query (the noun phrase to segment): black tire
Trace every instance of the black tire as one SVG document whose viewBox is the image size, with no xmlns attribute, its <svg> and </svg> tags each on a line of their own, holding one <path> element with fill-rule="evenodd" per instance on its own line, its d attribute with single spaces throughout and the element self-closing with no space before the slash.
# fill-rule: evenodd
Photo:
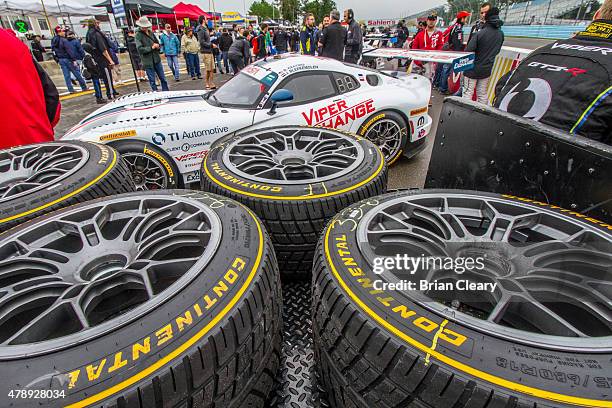
<svg viewBox="0 0 612 408">
<path fill-rule="evenodd" d="M 57 142 L 29 145 L 0 151 L 0 232 L 5 231 L 21 223 L 46 213 L 81 202 L 110 195 L 134 191 L 134 185 L 125 164 L 115 149 L 100 144 L 85 142 L 73 141 L 69 142 Z M 26 180 L 36 181 L 37 185 L 28 190 L 22 189 Z M 63 173 L 56 170 L 53 166 L 61 166 Z"/>
<path fill-rule="evenodd" d="M 271 236 L 279 264 L 279 268 L 283 277 L 304 278 L 310 276 L 315 247 L 320 233 L 328 220 L 344 207 L 362 199 L 385 192 L 387 181 L 387 170 L 381 153 L 374 145 L 365 139 L 327 129 L 297 127 L 293 126 L 259 130 L 221 139 L 214 143 L 203 162 L 201 182 L 202 190 L 211 192 L 232 198 L 251 208 L 262 220 Z M 313 133 L 324 132 L 348 140 L 355 141 L 365 152 L 363 159 L 351 173 L 322 183 L 304 183 L 288 184 L 280 182 L 272 182 L 262 183 L 239 174 L 228 168 L 224 154 L 225 148 L 234 142 L 250 138 L 254 134 L 265 134 L 275 130 L 291 132 L 297 131 Z"/>
<path fill-rule="evenodd" d="M 33 330 L 21 327 L 40 317 L 17 310 L 17 317 L 6 323 L 7 299 L 15 295 L 0 288 L 0 406 L 25 407 L 37 406 L 170 408 L 185 407 L 263 407 L 279 364 L 281 333 L 281 288 L 273 248 L 262 224 L 253 212 L 236 202 L 213 194 L 185 190 L 127 193 L 81 204 L 50 214 L 16 227 L 0 241 L 0 247 L 9 250 L 0 255 L 0 264 L 13 263 L 26 256 L 15 251 L 15 238 L 28 235 L 30 261 L 50 265 L 62 258 L 62 250 L 74 253 L 66 263 L 92 253 L 76 270 L 61 270 L 57 276 L 61 281 L 49 283 L 52 277 L 30 277 L 41 268 L 10 276 L 0 273 L 0 281 L 17 290 L 44 284 L 50 290 L 65 281 L 66 274 L 82 277 L 89 286 L 78 294 L 61 295 L 65 299 L 75 298 L 92 327 L 84 331 L 68 323 L 76 319 L 60 315 L 47 333 L 42 325 Z M 10 398 L 9 392 L 21 389 L 37 390 L 42 393 L 56 392 L 56 397 Z M 118 271 L 107 268 L 119 254 L 129 259 Z M 43 232 L 57 229 L 63 222 L 66 239 L 56 232 L 49 239 Z M 34 253 L 39 244 L 56 249 L 45 262 L 45 250 Z M 99 232 L 88 227 L 92 214 L 97 214 Z M 145 265 L 147 280 L 133 280 Z M 73 228 L 88 231 L 74 244 L 79 234 L 70 233 Z M 22 332 L 13 336 L 8 346 L 6 337 L 20 327 Z M 18 289 L 20 276 L 30 279 Z M 141 298 L 151 287 L 154 297 Z"/>
<path fill-rule="evenodd" d="M 402 115 L 394 111 L 385 110 L 385 111 L 378 112 L 369 117 L 360 127 L 357 133 L 359 135 L 367 138 L 380 147 L 380 145 L 376 141 L 369 138 L 368 131 L 378 123 L 384 120 L 389 120 L 395 123 L 401 129 L 401 134 L 398 149 L 394 151 L 391 155 L 384 151 L 385 157 L 389 167 L 396 162 L 402 155 L 407 144 L 409 144 L 408 133 L 409 131 L 408 124 Z"/>
<path fill-rule="evenodd" d="M 334 218 L 327 227 L 317 248 L 313 277 L 313 328 L 316 356 L 331 406 L 356 408 L 385 407 L 453 408 L 474 407 L 529 407 L 610 406 L 612 336 L 607 332 L 612 330 L 604 317 L 589 329 L 602 331 L 588 347 L 582 337 L 542 336 L 526 330 L 524 340 L 496 324 L 488 331 L 462 321 L 463 304 L 433 307 L 436 302 L 422 303 L 411 290 L 392 290 L 381 287 L 368 257 L 369 237 L 364 241 L 363 225 L 373 226 L 369 231 L 384 231 L 382 209 L 386 205 L 394 205 L 398 212 L 403 209 L 402 221 L 414 229 L 435 230 L 436 218 L 428 216 L 449 206 L 442 201 L 443 194 L 449 204 L 459 196 L 468 200 L 480 196 L 500 204 L 495 208 L 522 208 L 528 213 L 542 214 L 533 227 L 541 227 L 540 222 L 551 227 L 544 235 L 561 226 L 555 220 L 561 219 L 571 225 L 572 234 L 583 228 L 590 240 L 583 241 L 577 236 L 576 245 L 591 242 L 601 256 L 610 259 L 611 227 L 585 216 L 542 203 L 509 196 L 454 190 L 424 190 L 398 192 L 371 198 L 348 207 Z M 470 228 L 478 228 L 478 205 L 473 205 L 460 222 L 472 223 Z M 400 199 L 421 200 L 413 212 L 400 207 Z M 609 266 L 599 266 L 600 280 L 610 279 Z M 522 232 L 531 239 L 532 230 L 524 223 Z M 531 309 L 518 309 L 519 320 Z M 448 210 L 446 216 L 450 224 L 454 220 Z M 601 307 L 610 313 L 610 302 Z M 392 222 L 400 229 L 399 221 L 396 217 Z M 378 246 L 374 253 L 381 254 L 382 246 Z M 574 317 L 571 325 L 583 317 Z M 590 252 L 592 259 L 601 259 Z M 558 262 L 560 252 L 553 261 Z"/>
<path fill-rule="evenodd" d="M 127 165 L 136 186 L 136 190 L 148 190 L 171 189 L 182 187 L 179 170 L 173 159 L 167 154 L 155 146 L 138 140 L 132 141 L 126 141 L 116 142 L 112 144 L 122 156 Z M 164 179 L 160 186 L 147 183 L 145 179 L 146 175 L 134 168 L 139 163 L 134 163 L 133 157 L 147 158 L 157 168 L 160 174 Z"/>
</svg>

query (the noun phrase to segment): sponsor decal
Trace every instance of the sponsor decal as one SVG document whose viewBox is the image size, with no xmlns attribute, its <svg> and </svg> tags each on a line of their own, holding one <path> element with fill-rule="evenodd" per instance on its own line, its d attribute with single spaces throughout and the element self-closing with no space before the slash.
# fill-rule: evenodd
<svg viewBox="0 0 612 408">
<path fill-rule="evenodd" d="M 428 107 L 426 106 L 421 108 L 415 109 L 410 111 L 410 116 L 417 116 L 428 112 Z"/>
<path fill-rule="evenodd" d="M 280 192 L 283 188 L 279 186 L 272 186 L 250 182 L 239 179 L 221 169 L 219 164 L 217 162 L 213 162 L 211 166 L 213 171 L 221 178 L 225 180 L 240 186 L 252 189 L 261 191 Z"/>
<path fill-rule="evenodd" d="M 570 68 L 561 66 L 557 66 L 544 63 L 535 61 L 529 63 L 528 66 L 531 67 L 544 69 L 548 71 L 557 72 L 566 72 L 570 73 L 574 77 L 575 77 L 581 74 L 585 74 L 587 71 L 583 69 L 579 68 Z"/>
<path fill-rule="evenodd" d="M 269 87 L 270 86 L 274 84 L 278 78 L 278 74 L 277 74 L 274 72 L 268 74 L 260 81 Z"/>
<path fill-rule="evenodd" d="M 370 26 L 393 26 L 397 25 L 398 21 L 397 19 L 376 19 L 372 20 L 367 20 L 367 25 Z"/>
<path fill-rule="evenodd" d="M 179 149 L 184 152 L 187 152 L 192 149 L 204 146 L 206 146 L 210 145 L 211 141 L 205 141 L 207 142 L 189 143 L 187 142 L 182 144 Z"/>
<path fill-rule="evenodd" d="M 174 175 L 171 165 L 168 162 L 163 156 L 155 151 L 151 150 L 145 145 L 144 149 L 144 153 L 149 155 L 157 159 L 166 169 L 169 176 L 169 177 L 173 177 Z"/>
<path fill-rule="evenodd" d="M 187 183 L 200 181 L 201 176 L 199 170 L 198 172 L 194 172 L 190 174 L 187 175 L 186 179 Z"/>
<path fill-rule="evenodd" d="M 556 42 L 550 47 L 553 49 L 558 49 L 556 48 L 564 49 L 581 51 L 590 52 L 598 52 L 606 56 L 612 53 L 612 48 L 607 47 L 591 46 L 586 46 L 575 44 L 560 44 Z"/>
<path fill-rule="evenodd" d="M 176 160 L 180 162 L 187 161 L 204 157 L 208 151 L 209 150 L 204 150 L 202 151 L 201 151 L 189 153 L 175 157 L 175 161 Z"/>
<path fill-rule="evenodd" d="M 234 286 L 240 283 L 239 277 L 248 270 L 250 262 L 249 258 L 237 256 L 233 260 L 220 280 L 210 289 L 206 292 L 190 307 L 162 324 L 155 330 L 144 337 L 115 353 L 61 375 L 60 383 L 66 384 L 68 389 L 83 388 L 105 380 L 120 373 L 126 373 L 142 360 L 151 357 L 156 357 L 169 344 L 173 343 L 184 332 L 196 326 L 201 322 L 211 318 L 211 308 L 227 298 Z"/>
<path fill-rule="evenodd" d="M 339 101 L 315 110 L 312 108 L 307 112 L 301 112 L 308 126 L 319 126 L 333 129 L 344 126 L 357 119 L 365 116 L 374 112 L 373 99 L 365 100 L 354 105 L 348 108 L 346 101 Z"/>
<path fill-rule="evenodd" d="M 584 36 L 602 39 L 612 39 L 612 24 L 601 21 L 591 23 L 588 27 L 587 27 L 585 31 L 577 33 L 580 36 Z"/>
<path fill-rule="evenodd" d="M 508 112 L 509 105 L 513 99 L 523 92 L 532 92 L 534 96 L 531 106 L 527 112 L 521 116 L 538 121 L 545 115 L 549 108 L 553 97 L 552 90 L 549 83 L 545 80 L 540 78 L 529 78 L 529 84 L 522 90 L 517 90 L 524 85 L 522 82 L 517 83 L 503 98 L 500 103 L 499 109 Z"/>
<path fill-rule="evenodd" d="M 425 118 L 426 117 L 423 116 L 419 117 L 419 118 L 417 122 L 417 127 L 420 127 L 424 125 L 425 123 Z"/>
<path fill-rule="evenodd" d="M 457 72 L 464 71 L 473 66 L 475 61 L 475 55 L 471 55 L 471 56 L 460 58 L 459 59 L 454 61 L 453 66 L 453 71 Z"/>
<path fill-rule="evenodd" d="M 136 130 L 127 130 L 125 131 L 120 131 L 107 134 L 103 135 L 99 137 L 99 141 L 109 141 L 136 136 Z"/>
<path fill-rule="evenodd" d="M 167 142 L 174 142 L 198 137 L 218 135 L 223 135 L 229 132 L 229 127 L 225 126 L 215 126 L 215 127 L 208 129 L 188 131 L 178 132 L 170 132 L 165 134 L 159 133 L 154 134 L 151 139 L 154 144 L 161 146 Z"/>
</svg>

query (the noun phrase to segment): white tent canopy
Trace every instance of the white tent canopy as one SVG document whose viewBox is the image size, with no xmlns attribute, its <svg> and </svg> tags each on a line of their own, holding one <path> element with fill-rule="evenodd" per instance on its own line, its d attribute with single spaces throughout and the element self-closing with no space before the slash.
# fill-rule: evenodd
<svg viewBox="0 0 612 408">
<path fill-rule="evenodd" d="M 0 0 L 0 14 L 35 15 L 62 16 L 70 15 L 81 16 L 99 15 L 106 14 L 105 8 L 88 6 L 81 3 L 76 0 Z"/>
</svg>

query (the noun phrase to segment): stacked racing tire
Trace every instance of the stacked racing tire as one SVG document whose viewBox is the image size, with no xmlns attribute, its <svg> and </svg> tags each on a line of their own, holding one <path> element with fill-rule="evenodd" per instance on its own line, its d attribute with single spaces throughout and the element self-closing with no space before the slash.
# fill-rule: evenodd
<svg viewBox="0 0 612 408">
<path fill-rule="evenodd" d="M 43 214 L 81 202 L 110 195 L 133 191 L 135 188 L 128 169 L 116 150 L 111 147 L 99 144 L 74 141 L 76 142 L 58 142 L 28 145 L 4 150 L 0 150 L 0 232 Z"/>
<path fill-rule="evenodd" d="M 457 190 L 425 190 L 393 193 L 364 200 L 345 209 L 329 223 L 318 246 L 313 275 L 313 310 L 315 349 L 320 371 L 332 407 L 368 408 L 373 407 L 567 407 L 571 406 L 610 407 L 612 336 L 611 320 L 612 242 L 611 225 L 544 203 L 508 196 Z M 481 258 L 483 266 L 460 270 L 459 263 L 449 269 L 439 266 L 412 269 L 385 261 L 406 255 L 412 259 L 428 257 Z M 461 289 L 464 280 L 478 285 L 497 283 L 495 290 Z M 451 284 L 454 289 L 420 288 L 420 281 Z M 414 282 L 417 288 L 410 288 L 406 282 Z"/>
<path fill-rule="evenodd" d="M 208 193 L 175 190 L 169 191 L 130 193 L 80 204 L 41 217 L 16 227 L 3 235 L 0 243 L 0 406 L 27 407 L 35 406 L 102 407 L 263 407 L 278 367 L 281 335 L 281 298 L 279 276 L 272 246 L 263 226 L 254 213 L 235 201 Z"/>
<path fill-rule="evenodd" d="M 383 155 L 379 149 L 366 139 L 329 129 L 289 126 L 257 130 L 234 136 L 223 138 L 214 143 L 203 162 L 201 185 L 203 190 L 229 197 L 243 203 L 254 211 L 263 221 L 272 238 L 279 263 L 279 268 L 284 277 L 301 277 L 310 275 L 316 242 L 327 221 L 339 211 L 352 203 L 386 191 L 387 171 Z"/>
</svg>

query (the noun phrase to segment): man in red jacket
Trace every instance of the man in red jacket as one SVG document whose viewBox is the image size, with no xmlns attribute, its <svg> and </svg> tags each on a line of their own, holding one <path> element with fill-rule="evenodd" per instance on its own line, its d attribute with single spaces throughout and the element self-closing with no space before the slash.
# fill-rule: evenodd
<svg viewBox="0 0 612 408">
<path fill-rule="evenodd" d="M 3 131 L 0 137 L 0 149 L 40 142 L 54 141 L 53 127 L 59 119 L 60 108 L 59 94 L 51 80 L 42 68 L 34 60 L 27 46 L 17 38 L 11 30 L 0 29 L 0 42 L 3 46 L 3 56 L 0 60 L 0 93 L 4 102 L 0 114 L 0 121 Z"/>
<path fill-rule="evenodd" d="M 418 33 L 415 37 L 410 48 L 418 50 L 441 50 L 444 44 L 444 37 L 442 32 L 436 28 L 437 20 L 437 16 L 433 15 L 427 16 L 427 25 L 426 29 Z M 431 80 L 434 72 L 435 72 L 435 63 L 417 63 L 417 65 L 425 67 L 425 76 Z"/>
</svg>

